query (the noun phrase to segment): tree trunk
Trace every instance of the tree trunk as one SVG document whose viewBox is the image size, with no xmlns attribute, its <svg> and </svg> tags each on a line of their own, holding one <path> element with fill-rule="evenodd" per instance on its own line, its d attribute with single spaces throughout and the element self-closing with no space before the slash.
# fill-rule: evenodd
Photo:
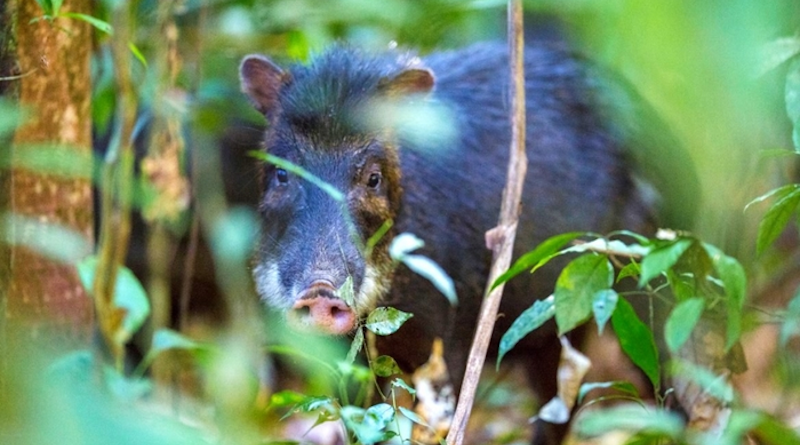
<svg viewBox="0 0 800 445">
<path fill-rule="evenodd" d="M 12 168 L 5 172 L 1 191 L 5 205 L 2 223 L 6 237 L 11 240 L 0 258 L 5 276 L 0 277 L 0 314 L 7 325 L 19 326 L 24 337 L 35 338 L 43 333 L 54 332 L 67 341 L 85 343 L 90 337 L 93 318 L 92 302 L 81 285 L 74 262 L 93 251 L 93 200 L 91 182 L 91 129 L 90 100 L 91 93 L 90 58 L 92 43 L 92 28 L 84 21 L 62 17 L 50 22 L 43 19 L 31 24 L 31 20 L 44 14 L 37 2 L 25 0 L 4 5 L 14 16 L 16 66 L 20 74 L 18 81 L 18 104 L 27 111 L 27 120 L 15 132 L 11 149 Z M 90 13 L 90 0 L 65 0 L 60 12 Z M 44 153 L 46 168 L 35 168 L 30 160 Z M 65 170 L 61 161 L 80 164 L 79 172 Z"/>
</svg>

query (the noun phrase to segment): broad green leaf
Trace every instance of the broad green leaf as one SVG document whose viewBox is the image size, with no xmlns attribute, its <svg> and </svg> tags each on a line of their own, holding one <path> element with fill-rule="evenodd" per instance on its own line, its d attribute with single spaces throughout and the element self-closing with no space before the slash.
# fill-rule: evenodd
<svg viewBox="0 0 800 445">
<path fill-rule="evenodd" d="M 604 327 L 610 318 L 616 307 L 617 302 L 619 298 L 617 292 L 612 289 L 606 289 L 599 291 L 594 295 L 592 303 L 592 310 L 596 323 L 598 326 L 598 332 L 602 334 Z"/>
<path fill-rule="evenodd" d="M 114 340 L 120 344 L 125 344 L 142 325 L 150 313 L 150 305 L 144 288 L 130 269 L 121 266 L 117 272 L 113 301 L 115 307 L 124 310 L 124 316 L 119 331 L 115 333 Z M 92 293 L 95 273 L 98 261 L 97 257 L 93 255 L 86 258 L 77 264 L 77 269 L 83 285 L 88 292 Z"/>
<path fill-rule="evenodd" d="M 639 405 L 620 405 L 620 406 L 599 410 L 585 410 L 573 426 L 575 430 L 579 435 L 591 437 L 599 436 L 612 431 L 620 431 L 661 433 L 674 438 L 681 437 L 685 426 L 678 414 L 673 412 L 649 407 L 643 407 Z"/>
<path fill-rule="evenodd" d="M 577 258 L 568 264 L 561 273 L 557 281 L 554 294 L 556 322 L 558 326 L 559 335 L 565 334 L 590 317 L 592 310 L 592 305 L 595 294 L 600 291 L 610 288 L 613 283 L 613 268 L 605 255 L 587 254 Z"/>
<path fill-rule="evenodd" d="M 373 365 L 373 369 L 376 375 L 382 377 L 388 377 L 394 375 L 401 374 L 402 372 L 396 362 L 392 357 L 385 355 L 381 355 L 374 360 Z"/>
<path fill-rule="evenodd" d="M 717 438 L 711 437 L 704 443 L 711 443 L 715 442 L 719 445 L 740 445 L 745 442 L 744 439 L 747 434 L 762 422 L 764 418 L 764 414 L 760 412 L 748 411 L 741 409 L 732 410 L 727 426 L 720 437 Z"/>
<path fill-rule="evenodd" d="M 561 250 L 558 254 L 571 253 L 583 253 L 589 251 L 608 254 L 614 253 L 629 256 L 644 256 L 651 250 L 647 247 L 644 247 L 638 244 L 627 244 L 619 240 L 609 240 L 605 238 L 598 238 L 591 241 L 574 245 Z"/>
<path fill-rule="evenodd" d="M 727 305 L 728 319 L 726 337 L 726 350 L 729 350 L 738 340 L 741 334 L 741 318 L 746 296 L 747 279 L 745 271 L 741 265 L 736 259 L 725 254 L 719 249 L 712 245 L 704 243 L 704 247 L 710 256 L 715 269 L 719 277 L 723 284 L 727 298 Z"/>
<path fill-rule="evenodd" d="M 616 282 L 617 284 L 623 279 L 629 277 L 633 278 L 635 280 L 641 273 L 641 271 L 639 263 L 635 261 L 631 261 L 631 262 L 622 268 L 617 275 Z"/>
<path fill-rule="evenodd" d="M 103 376 L 106 387 L 118 400 L 130 403 L 141 399 L 152 391 L 153 385 L 150 380 L 142 378 L 129 378 L 121 374 L 112 367 L 106 365 L 103 369 Z"/>
<path fill-rule="evenodd" d="M 404 232 L 404 233 L 399 234 L 393 239 L 389 249 L 390 256 L 394 261 L 399 261 L 406 255 L 424 246 L 425 244 L 423 240 L 411 233 Z"/>
<path fill-rule="evenodd" d="M 797 431 L 785 423 L 771 416 L 765 415 L 757 427 L 751 433 L 757 438 L 757 443 L 765 445 L 800 445 L 800 436 Z"/>
<path fill-rule="evenodd" d="M 770 207 L 765 214 L 759 226 L 757 240 L 757 253 L 762 253 L 781 233 L 791 217 L 797 210 L 800 200 L 800 189 L 796 189 L 789 192 Z"/>
<path fill-rule="evenodd" d="M 693 240 L 681 238 L 653 250 L 642 260 L 641 267 L 641 273 L 639 283 L 639 287 L 644 287 L 649 281 L 671 268 L 691 245 Z"/>
<path fill-rule="evenodd" d="M 302 178 L 318 187 L 327 193 L 330 197 L 339 202 L 343 202 L 345 198 L 344 194 L 333 186 L 324 181 L 301 167 L 285 159 L 260 151 L 253 151 L 247 152 L 252 157 L 272 164 Z"/>
<path fill-rule="evenodd" d="M 747 211 L 751 205 L 755 204 L 760 203 L 770 198 L 774 197 L 778 200 L 795 191 L 800 189 L 800 184 L 789 184 L 778 188 L 773 189 L 766 193 L 756 198 L 751 201 L 746 205 L 744 210 Z"/>
<path fill-rule="evenodd" d="M 624 299 L 620 299 L 612 316 L 612 324 L 623 350 L 633 363 L 643 370 L 654 386 L 658 387 L 660 376 L 660 366 L 658 353 L 652 331 L 639 319 L 630 303 Z"/>
<path fill-rule="evenodd" d="M 48 3 L 50 3 L 52 9 L 51 10 L 51 15 L 56 16 L 60 15 L 60 9 L 63 3 L 63 0 L 49 0 Z"/>
<path fill-rule="evenodd" d="M 346 363 L 353 363 L 361 350 L 364 343 L 364 334 L 363 329 L 360 327 L 356 329 L 354 337 L 347 355 L 345 359 Z"/>
<path fill-rule="evenodd" d="M 638 391 L 632 383 L 625 381 L 612 381 L 608 382 L 591 382 L 583 383 L 580 387 L 577 400 L 577 404 L 581 403 L 586 395 L 591 391 L 595 389 L 613 389 L 638 399 L 639 397 Z"/>
<path fill-rule="evenodd" d="M 430 281 L 448 300 L 452 306 L 456 306 L 458 301 L 454 284 L 452 280 L 447 274 L 439 265 L 429 258 L 421 255 L 407 254 L 401 258 L 402 263 L 406 265 L 411 270 Z"/>
<path fill-rule="evenodd" d="M 705 303 L 703 299 L 695 297 L 681 302 L 677 304 L 668 317 L 665 326 L 665 340 L 668 347 L 673 353 L 678 351 L 685 343 L 690 338 L 691 334 L 700 318 L 704 309 Z"/>
<path fill-rule="evenodd" d="M 67 17 L 84 21 L 88 23 L 97 29 L 105 33 L 109 34 L 113 34 L 113 28 L 109 23 L 92 16 L 81 13 L 69 12 L 60 15 L 60 17 Z"/>
<path fill-rule="evenodd" d="M 684 301 L 697 295 L 693 282 L 693 276 L 689 274 L 679 274 L 670 269 L 666 273 L 667 279 L 670 287 L 678 302 Z"/>
<path fill-rule="evenodd" d="M 499 351 L 497 361 L 498 368 L 504 355 L 510 350 L 526 335 L 539 327 L 555 315 L 555 309 L 554 296 L 551 295 L 545 299 L 535 301 L 533 305 L 527 309 L 513 322 L 511 326 L 501 339 L 499 346 Z"/>
<path fill-rule="evenodd" d="M 366 327 L 375 334 L 384 336 L 389 335 L 397 331 L 402 325 L 406 321 L 414 315 L 401 311 L 391 307 L 379 307 L 370 313 L 367 318 Z"/>
<path fill-rule="evenodd" d="M 785 347 L 789 339 L 794 336 L 800 334 L 800 290 L 799 288 L 789 303 L 787 307 L 785 318 L 781 326 L 780 335 L 780 346 Z"/>
<path fill-rule="evenodd" d="M 491 288 L 492 290 L 498 286 L 524 271 L 533 268 L 532 272 L 543 265 L 553 257 L 561 249 L 568 243 L 580 237 L 588 234 L 588 232 L 569 232 L 551 237 L 541 243 L 533 250 L 525 254 L 521 257 L 505 272 L 496 279 Z"/>
</svg>

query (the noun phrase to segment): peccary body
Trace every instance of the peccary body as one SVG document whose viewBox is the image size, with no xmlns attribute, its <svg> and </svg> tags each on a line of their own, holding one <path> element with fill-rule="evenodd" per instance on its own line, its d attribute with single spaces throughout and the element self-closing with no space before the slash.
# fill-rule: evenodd
<svg viewBox="0 0 800 445">
<path fill-rule="evenodd" d="M 254 276 L 258 292 L 267 304 L 285 311 L 292 322 L 335 334 L 346 334 L 377 305 L 391 306 L 415 314 L 398 332 L 379 341 L 380 352 L 392 356 L 408 371 L 426 362 L 434 337 L 443 338 L 446 362 L 456 390 L 460 385 L 490 266 L 491 252 L 485 248 L 484 233 L 496 225 L 506 173 L 510 137 L 508 56 L 504 44 L 481 44 L 457 51 L 434 54 L 421 60 L 406 53 L 369 54 L 337 45 L 305 65 L 292 66 L 286 72 L 259 55 L 246 58 L 241 65 L 242 87 L 270 124 L 265 140 L 267 152 L 297 165 L 343 193 L 341 202 L 303 177 L 269 163 L 264 165 L 264 191 L 260 206 L 263 222 L 262 240 L 255 256 Z M 651 216 L 632 180 L 626 152 L 627 134 L 607 119 L 612 113 L 602 109 L 601 87 L 582 61 L 560 45 L 541 46 L 525 50 L 528 168 L 517 235 L 515 258 L 551 235 L 574 230 L 590 230 L 602 233 L 615 229 L 646 230 Z M 420 252 L 438 263 L 453 278 L 460 303 L 454 307 L 425 279 L 392 262 L 387 249 L 394 236 L 409 231 L 427 242 Z M 544 401 L 553 395 L 559 346 L 551 326 L 527 337 L 514 351 L 529 361 L 533 385 Z M 520 276 L 507 284 L 498 331 L 507 327 L 523 309 L 551 293 L 559 269 L 548 267 L 531 276 Z M 401 111 L 414 106 L 434 105 L 447 113 L 422 119 L 442 132 L 425 138 L 402 126 Z M 373 248 L 364 247 L 388 219 L 395 223 Z M 349 277 L 353 280 L 354 302 L 344 301 L 340 289 Z"/>
</svg>

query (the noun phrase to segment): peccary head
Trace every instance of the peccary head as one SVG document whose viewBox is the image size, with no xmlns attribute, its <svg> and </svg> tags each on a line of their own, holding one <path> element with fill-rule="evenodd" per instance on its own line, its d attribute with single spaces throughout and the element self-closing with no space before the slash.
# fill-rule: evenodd
<svg viewBox="0 0 800 445">
<path fill-rule="evenodd" d="M 265 162 L 263 169 L 263 193 L 260 203 L 262 230 L 253 272 L 258 293 L 268 305 L 286 311 L 290 322 L 332 334 L 349 333 L 389 289 L 393 268 L 388 252 L 392 230 L 367 249 L 367 242 L 386 222 L 394 219 L 399 209 L 401 196 L 400 169 L 396 140 L 390 125 L 376 125 L 369 115 L 376 100 L 390 104 L 412 99 L 431 90 L 434 82 L 432 72 L 414 65 L 416 59 L 406 56 L 368 56 L 349 48 L 335 47 L 306 66 L 298 65 L 284 71 L 263 56 L 253 55 L 244 58 L 240 68 L 241 87 L 256 107 L 268 119 L 269 127 L 265 139 L 265 149 L 268 154 L 288 161 L 304 171 Z M 308 173 L 341 192 L 341 200 L 310 180 Z M 348 290 L 352 282 L 352 296 Z"/>
</svg>

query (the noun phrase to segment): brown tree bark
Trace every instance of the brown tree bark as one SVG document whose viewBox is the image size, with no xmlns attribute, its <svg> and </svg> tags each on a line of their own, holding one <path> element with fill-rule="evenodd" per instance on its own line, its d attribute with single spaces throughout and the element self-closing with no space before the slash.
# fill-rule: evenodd
<svg viewBox="0 0 800 445">
<path fill-rule="evenodd" d="M 14 23 L 17 66 L 19 71 L 18 88 L 19 105 L 28 111 L 28 119 L 16 130 L 11 147 L 11 169 L 5 170 L 2 191 L 5 203 L 3 223 L 5 235 L 10 241 L 0 260 L 6 276 L 0 278 L 0 307 L 4 324 L 21 326 L 23 334 L 34 338 L 42 333 L 56 332 L 61 339 L 83 343 L 90 338 L 93 315 L 92 302 L 81 285 L 74 262 L 91 253 L 93 244 L 93 201 L 90 174 L 60 174 L 33 168 L 25 161 L 34 152 L 46 147 L 50 161 L 81 159 L 91 163 L 90 58 L 92 43 L 92 28 L 84 21 L 61 17 L 53 21 L 29 22 L 44 13 L 37 2 L 25 0 L 6 4 L 7 11 L 15 11 Z M 90 0 L 65 0 L 60 11 L 90 13 Z M 42 253 L 41 249 L 33 247 L 44 239 L 55 249 L 63 248 L 59 260 Z M 55 234 L 54 229 L 66 229 L 77 235 L 78 244 L 68 244 L 68 237 L 56 234 L 52 240 L 45 236 Z"/>
</svg>

